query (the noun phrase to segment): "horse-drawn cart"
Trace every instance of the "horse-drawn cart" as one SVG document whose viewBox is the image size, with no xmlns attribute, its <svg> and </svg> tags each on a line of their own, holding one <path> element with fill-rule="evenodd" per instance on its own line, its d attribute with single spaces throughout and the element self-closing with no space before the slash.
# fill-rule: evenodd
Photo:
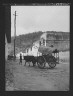
<svg viewBox="0 0 73 96">
<path fill-rule="evenodd" d="M 46 67 L 45 66 L 47 62 L 50 68 L 54 68 L 55 67 L 57 63 L 60 63 L 57 61 L 60 61 L 56 58 L 59 58 L 59 54 L 58 57 L 55 57 L 55 52 L 57 54 L 59 51 L 56 49 L 49 47 L 44 47 L 46 46 L 42 47 L 39 47 L 38 51 L 42 53 L 42 56 L 39 56 L 37 62 L 38 60 L 38 67 L 42 68 Z"/>
</svg>

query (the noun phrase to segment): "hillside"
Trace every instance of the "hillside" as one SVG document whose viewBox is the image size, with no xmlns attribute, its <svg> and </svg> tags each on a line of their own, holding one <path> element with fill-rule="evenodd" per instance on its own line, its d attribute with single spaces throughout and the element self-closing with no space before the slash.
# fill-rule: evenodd
<svg viewBox="0 0 73 96">
<path fill-rule="evenodd" d="M 16 36 L 16 46 L 18 49 L 19 51 L 20 47 L 23 51 L 28 47 L 30 47 L 33 43 L 34 42 L 38 40 L 43 33 L 44 32 L 38 31 L 40 32 L 36 32 L 23 35 Z M 14 43 L 14 36 L 13 38 L 12 36 L 11 41 L 12 47 Z"/>
<path fill-rule="evenodd" d="M 37 32 L 36 32 L 23 35 L 16 36 L 16 46 L 18 49 L 19 51 L 20 47 L 23 51 L 28 47 L 32 46 L 33 42 L 34 42 L 40 39 L 40 36 L 44 33 L 41 31 Z M 62 36 L 63 38 L 63 40 L 69 40 L 69 33 L 67 32 L 61 32 L 51 31 L 47 31 L 48 35 L 47 35 L 49 39 L 50 34 L 51 35 L 55 36 L 55 38 L 59 40 L 59 38 L 60 40 Z M 14 40 L 13 42 L 14 38 L 13 36 L 11 42 L 11 43 L 13 47 Z"/>
</svg>

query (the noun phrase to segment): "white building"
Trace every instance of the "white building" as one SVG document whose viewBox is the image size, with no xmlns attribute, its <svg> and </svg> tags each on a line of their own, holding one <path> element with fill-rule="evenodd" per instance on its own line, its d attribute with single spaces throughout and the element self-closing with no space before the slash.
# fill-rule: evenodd
<svg viewBox="0 0 73 96">
<path fill-rule="evenodd" d="M 41 46 L 44 45 L 42 46 L 46 46 L 47 34 L 46 32 L 42 34 L 40 38 Z"/>
<path fill-rule="evenodd" d="M 46 37 L 47 33 L 43 33 L 45 34 L 42 34 L 39 40 L 35 42 L 34 42 L 32 47 L 26 49 L 26 54 L 32 56 L 32 55 L 35 56 L 39 56 L 43 54 L 38 51 L 38 50 L 40 46 L 46 46 Z"/>
<path fill-rule="evenodd" d="M 32 50 L 31 49 L 32 47 L 28 48 L 27 47 L 25 55 L 29 55 L 32 56 L 32 51 L 31 53 Z"/>
<path fill-rule="evenodd" d="M 38 56 L 42 54 L 39 52 L 38 51 L 39 45 L 40 47 L 39 40 L 35 42 L 34 42 L 32 47 L 31 45 L 31 47 L 26 49 L 26 54 L 30 56 Z"/>
</svg>

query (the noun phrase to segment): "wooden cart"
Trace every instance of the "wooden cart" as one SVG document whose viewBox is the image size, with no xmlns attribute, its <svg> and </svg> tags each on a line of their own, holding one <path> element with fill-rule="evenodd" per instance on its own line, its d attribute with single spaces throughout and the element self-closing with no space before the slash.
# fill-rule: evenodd
<svg viewBox="0 0 73 96">
<path fill-rule="evenodd" d="M 55 54 L 59 53 L 59 51 L 57 49 L 49 47 L 44 47 L 46 46 L 42 47 L 39 47 L 38 51 L 42 53 L 42 56 L 39 56 L 37 61 L 38 61 L 37 65 L 38 63 L 38 67 L 42 68 L 46 67 L 45 66 L 47 62 L 50 68 L 54 68 L 55 67 L 58 62 L 59 64 L 59 59 L 58 61 L 59 57 L 57 57 L 57 54 L 55 58 Z M 59 56 L 59 55 L 58 54 L 58 56 Z"/>
</svg>

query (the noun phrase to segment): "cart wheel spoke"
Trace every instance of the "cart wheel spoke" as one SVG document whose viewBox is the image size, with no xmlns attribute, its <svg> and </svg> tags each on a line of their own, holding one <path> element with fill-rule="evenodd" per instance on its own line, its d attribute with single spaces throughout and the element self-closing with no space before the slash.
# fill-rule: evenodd
<svg viewBox="0 0 73 96">
<path fill-rule="evenodd" d="M 45 63 L 38 63 L 38 67 L 40 68 L 44 68 L 45 67 Z"/>
<path fill-rule="evenodd" d="M 38 67 L 40 68 L 44 68 L 45 66 L 45 60 L 44 62 L 43 58 L 40 57 L 38 61 Z"/>
<path fill-rule="evenodd" d="M 56 63 L 54 62 L 49 62 L 48 64 L 50 68 L 54 68 L 56 65 Z"/>
</svg>

